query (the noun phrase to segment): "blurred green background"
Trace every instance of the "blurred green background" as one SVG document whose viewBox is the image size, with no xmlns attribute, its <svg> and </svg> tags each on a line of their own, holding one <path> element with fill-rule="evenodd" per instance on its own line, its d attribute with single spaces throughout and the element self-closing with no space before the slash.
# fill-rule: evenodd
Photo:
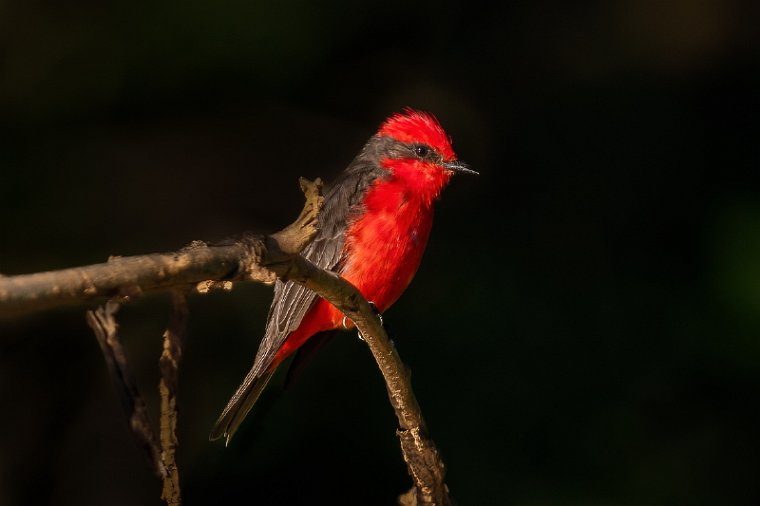
<svg viewBox="0 0 760 506">
<path fill-rule="evenodd" d="M 456 178 L 444 194 L 423 265 L 411 288 L 385 316 L 402 356 L 414 372 L 414 386 L 435 439 L 449 468 L 448 483 L 461 505 L 754 505 L 760 503 L 760 247 L 759 8 L 748 0 L 633 0 L 571 4 L 555 0 L 524 2 L 309 2 L 193 1 L 124 2 L 0 0 L 0 272 L 9 275 L 95 263 L 114 256 L 174 250 L 195 239 L 215 241 L 244 230 L 273 231 L 290 222 L 301 208 L 298 176 L 334 178 L 386 116 L 407 106 L 433 111 L 453 137 L 456 152 L 481 173 L 479 178 Z M 194 298 L 181 382 L 179 463 L 186 504 L 389 504 L 410 485 L 394 433 L 395 423 L 380 377 L 364 344 L 349 332 L 331 342 L 287 392 L 279 378 L 228 448 L 206 441 L 211 425 L 248 369 L 262 333 L 272 290 L 254 285 Z M 159 505 L 160 488 L 131 435 L 81 306 L 0 321 L 0 504 Z M 152 409 L 156 407 L 157 361 L 170 300 L 155 294 L 122 309 L 119 320 L 130 359 Z"/>
</svg>

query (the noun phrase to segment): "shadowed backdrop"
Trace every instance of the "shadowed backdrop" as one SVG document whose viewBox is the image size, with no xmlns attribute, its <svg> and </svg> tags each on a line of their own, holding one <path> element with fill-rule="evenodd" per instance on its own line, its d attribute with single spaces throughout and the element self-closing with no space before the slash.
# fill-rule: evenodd
<svg viewBox="0 0 760 506">
<path fill-rule="evenodd" d="M 298 176 L 332 178 L 344 168 L 385 117 L 407 105 L 434 112 L 451 135 L 458 155 L 482 174 L 477 178 L 456 177 L 444 193 L 422 267 L 404 297 L 384 316 L 401 355 L 412 370 L 417 397 L 449 471 L 447 482 L 461 505 L 692 504 L 751 505 L 760 502 L 757 398 L 760 391 L 760 135 L 758 7 L 738 0 L 592 2 L 582 6 L 554 0 L 492 4 L 373 2 L 353 5 L 295 0 L 273 6 L 262 2 L 56 2 L 12 0 L 0 3 L 0 273 L 11 275 L 102 262 L 109 256 L 175 250 L 195 239 L 214 241 L 245 230 L 272 232 L 293 221 L 302 205 Z M 395 420 L 371 354 L 353 333 L 344 333 L 321 351 L 294 385 L 285 390 L 279 377 L 228 448 L 206 441 L 211 426 L 251 364 L 264 327 L 272 289 L 242 284 L 230 292 L 193 297 L 180 384 L 179 466 L 186 504 L 390 504 L 410 485 L 394 433 Z M 160 487 L 129 432 L 82 306 L 0 321 L 0 504 L 160 504 Z M 151 408 L 157 408 L 158 358 L 170 304 L 167 296 L 145 297 L 122 309 L 119 320 L 127 352 Z"/>
</svg>

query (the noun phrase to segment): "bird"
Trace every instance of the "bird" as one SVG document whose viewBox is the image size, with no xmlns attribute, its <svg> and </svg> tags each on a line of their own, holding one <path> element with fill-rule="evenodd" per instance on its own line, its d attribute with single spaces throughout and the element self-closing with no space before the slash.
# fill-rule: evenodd
<svg viewBox="0 0 760 506">
<path fill-rule="evenodd" d="M 323 206 L 318 216 L 318 232 L 301 254 L 319 267 L 336 273 L 355 286 L 381 315 L 404 293 L 418 269 L 432 228 L 435 202 L 454 174 L 479 174 L 457 158 L 450 139 L 433 113 L 407 108 L 386 118 L 348 166 L 325 191 Z M 225 437 L 227 445 L 279 366 L 290 356 L 316 335 L 352 325 L 339 310 L 307 288 L 294 282 L 277 280 L 264 334 L 251 369 L 220 415 L 209 436 L 210 441 Z"/>
</svg>

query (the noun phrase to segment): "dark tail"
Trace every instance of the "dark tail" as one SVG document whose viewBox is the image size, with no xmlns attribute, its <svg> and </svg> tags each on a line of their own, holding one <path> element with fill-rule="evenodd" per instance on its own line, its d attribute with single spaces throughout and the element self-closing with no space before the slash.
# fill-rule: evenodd
<svg viewBox="0 0 760 506">
<path fill-rule="evenodd" d="M 257 400 L 271 378 L 277 367 L 271 367 L 271 369 L 264 372 L 261 376 L 255 377 L 247 377 L 230 400 L 219 418 L 215 424 L 209 436 L 211 441 L 226 437 L 225 445 L 228 445 L 232 437 L 250 410 Z"/>
</svg>

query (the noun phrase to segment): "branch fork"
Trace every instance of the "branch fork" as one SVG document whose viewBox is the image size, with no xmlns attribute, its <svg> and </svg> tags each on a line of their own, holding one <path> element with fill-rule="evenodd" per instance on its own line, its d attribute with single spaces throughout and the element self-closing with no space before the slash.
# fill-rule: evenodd
<svg viewBox="0 0 760 506">
<path fill-rule="evenodd" d="M 202 294 L 214 289 L 231 289 L 233 281 L 253 281 L 270 284 L 278 278 L 301 283 L 340 309 L 355 325 L 369 347 L 385 380 L 390 401 L 399 421 L 398 435 L 403 455 L 414 485 L 410 491 L 399 497 L 399 503 L 405 506 L 418 505 L 448 506 L 454 504 L 445 482 L 445 467 L 433 442 L 427 435 L 426 425 L 411 387 L 410 376 L 375 312 L 357 289 L 334 273 L 320 269 L 299 254 L 317 233 L 317 218 L 323 202 L 321 180 L 311 182 L 302 178 L 300 184 L 306 198 L 305 206 L 295 222 L 279 232 L 270 235 L 244 234 L 212 246 L 199 240 L 176 252 L 129 257 L 112 257 L 105 263 L 70 269 L 18 276 L 0 276 L 0 317 L 12 316 L 53 306 L 87 301 L 104 297 L 132 297 L 143 293 L 170 289 L 174 290 L 174 313 L 164 335 L 164 350 L 161 357 L 161 409 L 160 452 L 154 437 L 142 431 L 143 421 L 130 424 L 154 462 L 154 467 L 164 480 L 163 498 L 169 504 L 180 504 L 178 472 L 174 456 L 176 445 L 176 397 L 177 373 L 181 356 L 181 340 L 187 315 L 184 295 L 176 292 L 191 287 Z M 132 420 L 141 411 L 139 395 L 131 386 L 125 358 L 120 357 L 114 315 L 119 306 L 110 301 L 102 308 L 87 313 L 88 321 L 95 331 L 113 375 L 122 386 L 122 400 Z"/>
</svg>

